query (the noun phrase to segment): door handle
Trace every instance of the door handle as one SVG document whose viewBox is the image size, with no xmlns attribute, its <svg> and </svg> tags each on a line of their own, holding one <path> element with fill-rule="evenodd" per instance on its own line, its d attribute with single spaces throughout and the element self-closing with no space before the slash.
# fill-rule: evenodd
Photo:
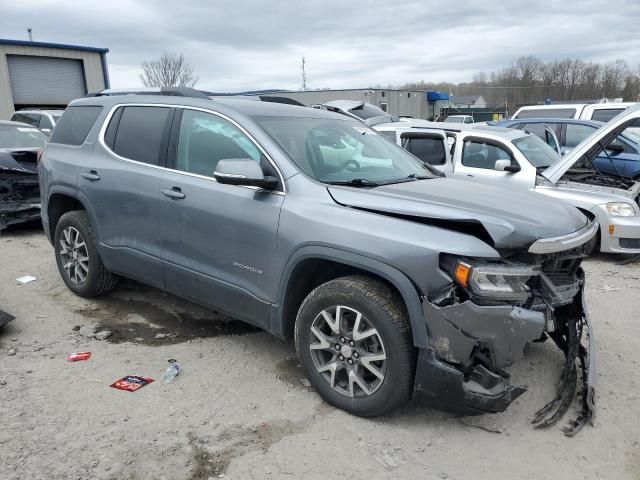
<svg viewBox="0 0 640 480">
<path fill-rule="evenodd" d="M 92 170 L 88 172 L 82 172 L 81 175 L 84 178 L 91 181 L 96 181 L 100 179 L 100 177 L 96 171 Z"/>
<path fill-rule="evenodd" d="M 162 189 L 162 193 L 166 196 L 173 199 L 184 199 L 186 196 L 181 190 L 179 187 L 173 187 L 170 189 Z"/>
</svg>

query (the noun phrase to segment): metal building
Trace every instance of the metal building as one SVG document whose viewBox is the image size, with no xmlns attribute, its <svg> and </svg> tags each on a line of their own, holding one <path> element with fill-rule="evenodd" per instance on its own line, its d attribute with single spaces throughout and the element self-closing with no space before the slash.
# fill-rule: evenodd
<svg viewBox="0 0 640 480">
<path fill-rule="evenodd" d="M 0 120 L 8 119 L 14 111 L 24 108 L 63 108 L 72 100 L 93 91 L 99 91 L 109 87 L 109 81 L 106 57 L 108 49 L 82 46 L 4 39 L 0 39 Z"/>
<path fill-rule="evenodd" d="M 381 108 L 392 115 L 406 115 L 417 118 L 427 119 L 431 117 L 436 118 L 442 109 L 448 105 L 448 95 L 442 92 L 428 91 L 419 91 L 371 88 L 367 89 L 323 90 L 293 91 L 277 91 L 278 96 L 294 99 L 308 106 L 319 105 L 334 100 L 354 100 L 368 102 Z"/>
</svg>

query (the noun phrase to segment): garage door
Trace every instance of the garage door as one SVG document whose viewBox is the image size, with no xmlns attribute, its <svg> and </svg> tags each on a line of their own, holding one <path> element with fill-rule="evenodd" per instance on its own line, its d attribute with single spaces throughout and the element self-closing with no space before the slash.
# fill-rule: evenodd
<svg viewBox="0 0 640 480">
<path fill-rule="evenodd" d="M 33 56 L 7 55 L 7 61 L 14 104 L 21 105 L 65 105 L 72 100 L 84 96 L 86 92 L 83 64 L 81 60 Z"/>
</svg>

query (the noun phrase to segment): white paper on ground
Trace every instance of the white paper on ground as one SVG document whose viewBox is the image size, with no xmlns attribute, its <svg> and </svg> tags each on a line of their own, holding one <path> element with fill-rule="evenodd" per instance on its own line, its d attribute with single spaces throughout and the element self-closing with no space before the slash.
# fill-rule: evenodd
<svg viewBox="0 0 640 480">
<path fill-rule="evenodd" d="M 18 283 L 24 284 L 32 282 L 36 280 L 36 277 L 28 275 L 26 275 L 16 279 Z"/>
</svg>

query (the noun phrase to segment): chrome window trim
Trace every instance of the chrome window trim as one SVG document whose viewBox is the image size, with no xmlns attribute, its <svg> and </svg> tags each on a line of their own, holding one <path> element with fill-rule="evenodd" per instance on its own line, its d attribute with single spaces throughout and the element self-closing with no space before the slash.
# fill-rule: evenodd
<svg viewBox="0 0 640 480">
<path fill-rule="evenodd" d="M 112 150 L 106 143 L 104 139 L 105 134 L 112 117 L 118 108 L 130 106 L 135 107 L 154 107 L 165 108 L 186 109 L 199 111 L 217 116 L 231 123 L 243 133 L 254 144 L 276 171 L 282 185 L 282 190 L 265 190 L 258 187 L 248 186 L 238 186 L 238 187 L 264 191 L 265 192 L 280 195 L 286 195 L 286 187 L 283 174 L 277 165 L 266 151 L 248 131 L 237 122 L 226 115 L 213 110 L 200 107 L 195 107 L 181 104 L 143 103 L 118 103 L 111 107 L 101 127 L 98 137 L 98 142 L 105 150 L 118 159 L 124 161 L 148 167 L 194 177 L 208 180 L 218 183 L 214 177 L 202 175 L 138 161 L 121 156 Z"/>
<path fill-rule="evenodd" d="M 566 235 L 541 239 L 533 243 L 528 250 L 530 253 L 541 254 L 553 253 L 572 249 L 584 244 L 593 238 L 598 231 L 599 225 L 598 220 L 593 220 L 590 224 L 579 230 Z"/>
</svg>

